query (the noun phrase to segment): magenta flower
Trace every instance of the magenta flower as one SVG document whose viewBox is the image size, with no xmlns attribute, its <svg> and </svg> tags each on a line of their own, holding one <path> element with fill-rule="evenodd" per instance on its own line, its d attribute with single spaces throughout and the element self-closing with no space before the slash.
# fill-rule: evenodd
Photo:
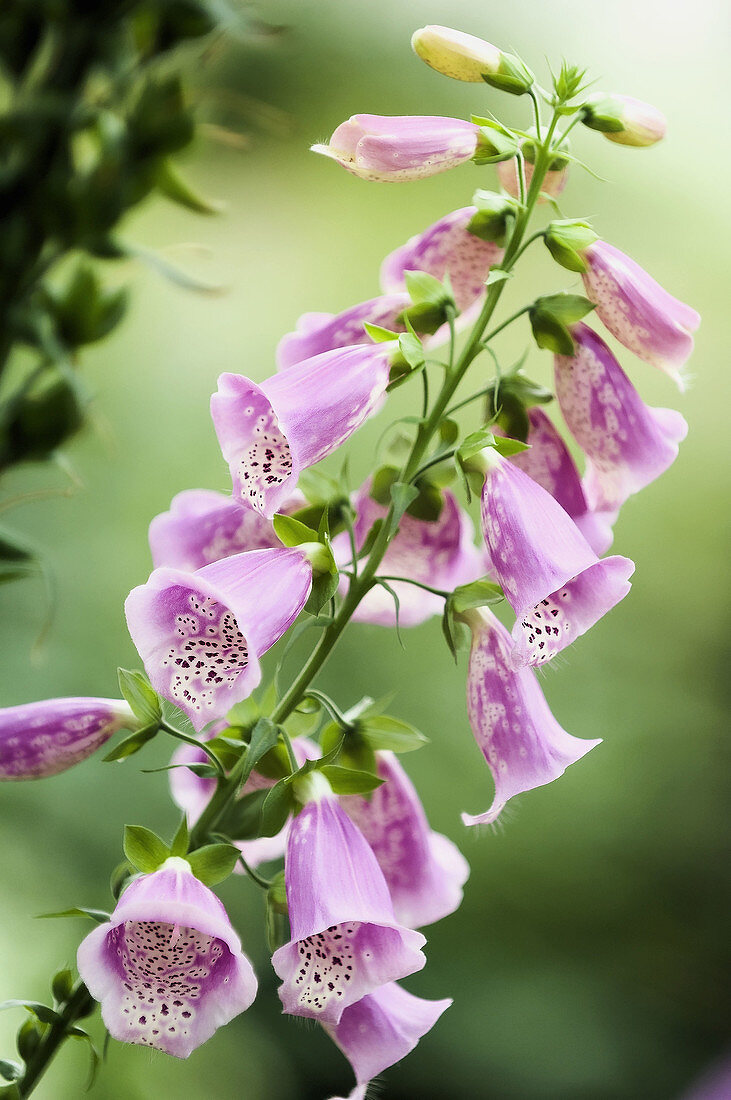
<svg viewBox="0 0 731 1100">
<path fill-rule="evenodd" d="M 311 150 L 334 159 L 351 173 L 363 179 L 385 182 L 408 181 L 435 175 L 472 159 L 480 145 L 481 134 L 478 126 L 464 120 L 439 116 L 387 116 L 361 114 L 353 116 L 337 128 L 327 144 L 314 144 Z"/>
<path fill-rule="evenodd" d="M 553 497 L 510 461 L 501 457 L 492 447 L 482 452 L 486 468 L 481 504 L 483 529 L 493 571 L 517 617 L 513 631 L 514 647 L 512 660 L 515 667 L 541 664 L 553 657 L 585 632 L 627 594 L 634 565 L 628 558 L 613 556 L 600 561 L 569 516 Z"/>
<path fill-rule="evenodd" d="M 0 709 L 0 781 L 28 780 L 54 775 L 64 771 L 90 756 L 120 728 L 136 729 L 139 725 L 128 705 L 120 700 L 81 697 L 52 699 Z"/>
<path fill-rule="evenodd" d="M 440 280 L 449 275 L 457 309 L 464 312 L 484 295 L 485 285 L 491 266 L 501 262 L 504 250 L 494 243 L 480 239 L 467 229 L 478 207 L 469 206 L 451 212 L 387 256 L 381 265 L 380 280 L 384 293 L 391 294 L 406 291 L 405 273 L 409 271 L 425 272 Z"/>
<path fill-rule="evenodd" d="M 285 369 L 313 356 L 350 345 L 366 344 L 371 345 L 371 339 L 364 326 L 365 322 L 394 331 L 405 332 L 407 327 L 398 319 L 412 303 L 408 294 L 403 291 L 374 298 L 354 306 L 337 315 L 325 313 L 309 313 L 300 317 L 295 331 L 287 334 L 279 341 L 276 354 L 278 369 Z"/>
<path fill-rule="evenodd" d="M 146 1045 L 184 1059 L 219 1028 L 252 1005 L 258 985 L 254 971 L 219 899 L 194 876 L 187 861 L 172 856 L 155 872 L 134 878 L 121 895 L 110 921 L 96 927 L 79 945 L 77 960 L 79 973 L 93 997 L 101 1003 L 102 1018 L 110 1034 L 120 1041 Z"/>
<path fill-rule="evenodd" d="M 394 344 L 384 344 L 347 347 L 318 355 L 269 378 L 260 386 L 240 375 L 222 374 L 218 382 L 219 390 L 211 397 L 211 413 L 224 457 L 229 464 L 236 498 L 270 517 L 290 495 L 302 470 L 313 465 L 337 449 L 370 416 L 380 408 L 388 382 L 389 360 Z"/>
<path fill-rule="evenodd" d="M 677 457 L 679 443 L 687 434 L 687 423 L 678 411 L 646 406 L 606 344 L 586 325 L 578 324 L 571 330 L 576 349 L 574 357 L 555 355 L 556 392 L 563 416 L 575 439 L 587 456 L 585 486 L 592 508 L 617 511 L 630 495 L 637 492 L 663 473 Z"/>
<path fill-rule="evenodd" d="M 511 461 L 553 496 L 574 522 L 596 555 L 604 554 L 612 542 L 612 523 L 615 517 L 614 510 L 596 511 L 589 508 L 578 470 L 561 436 L 547 415 L 539 407 L 535 406 L 528 410 L 530 428 L 527 441 L 531 448 L 511 456 Z"/>
<path fill-rule="evenodd" d="M 462 814 L 462 820 L 467 826 L 494 822 L 510 797 L 551 782 L 561 776 L 569 765 L 577 761 L 601 741 L 597 740 L 581 740 L 567 733 L 555 720 L 546 702 L 534 673 L 530 668 L 514 669 L 512 657 L 513 642 L 510 635 L 488 608 L 466 612 L 464 617 L 473 632 L 467 681 L 467 708 L 472 731 L 490 769 L 495 783 L 494 801 L 487 811 L 478 815 Z"/>
<path fill-rule="evenodd" d="M 282 547 L 271 523 L 256 510 L 241 505 L 230 496 L 211 490 L 194 489 L 181 492 L 172 499 L 170 510 L 154 517 L 149 528 L 149 543 L 155 568 L 166 566 L 192 572 L 214 562 L 247 550 Z M 304 506 L 305 501 L 302 494 L 296 491 L 280 505 L 279 511 L 288 514 Z"/>
<path fill-rule="evenodd" d="M 216 779 L 198 775 L 185 765 L 208 762 L 203 750 L 187 744 L 181 744 L 172 756 L 171 764 L 176 765 L 169 773 L 169 781 L 173 801 L 185 812 L 189 825 L 195 823 L 216 789 Z M 286 845 L 288 824 L 274 837 L 261 837 L 251 840 L 234 842 L 251 867 L 283 857 Z M 297 738 L 292 741 L 295 756 L 300 766 L 308 759 L 314 759 L 319 756 L 319 747 L 305 738 Z M 240 798 L 257 790 L 270 789 L 277 781 L 254 770 L 240 792 Z M 211 737 L 217 734 L 228 725 L 225 720 L 212 726 Z M 234 871 L 245 873 L 238 864 Z"/>
<path fill-rule="evenodd" d="M 387 885 L 371 848 L 334 797 L 328 794 L 309 802 L 291 822 L 284 869 L 292 940 L 274 953 L 271 963 L 282 982 L 279 992 L 286 1013 L 314 1018 L 336 1026 L 347 1007 L 384 985 L 421 969 L 426 961 L 421 950 L 426 938 L 397 922 Z"/>
<path fill-rule="evenodd" d="M 440 517 L 434 521 L 421 520 L 406 514 L 401 519 L 398 532 L 389 547 L 379 567 L 378 575 L 403 577 L 449 591 L 455 587 L 483 576 L 488 568 L 487 557 L 473 544 L 474 530 L 470 517 L 459 507 L 453 494 L 445 490 Z M 440 597 L 408 583 L 390 581 L 389 586 L 395 590 L 399 600 L 399 626 L 417 626 L 434 615 L 441 614 L 444 602 Z M 396 622 L 395 603 L 388 591 L 376 584 L 365 596 L 352 616 L 353 621 L 368 622 L 392 627 Z M 359 490 L 353 501 L 357 514 L 354 530 L 357 549 L 362 546 L 373 523 L 386 515 L 387 509 L 370 498 L 370 479 Z M 336 558 L 341 567 L 350 563 L 351 551 L 348 536 L 341 533 L 332 543 Z"/>
<path fill-rule="evenodd" d="M 378 752 L 377 757 L 378 774 L 385 782 L 368 797 L 352 796 L 341 799 L 341 804 L 372 848 L 388 886 L 397 920 L 408 927 L 417 928 L 437 921 L 458 909 L 463 895 L 462 888 L 469 875 L 469 866 L 457 847 L 446 837 L 431 830 L 415 788 L 395 755 L 390 752 Z"/>
<path fill-rule="evenodd" d="M 338 1023 L 324 1025 L 327 1032 L 352 1065 L 356 1077 L 357 1087 L 351 1098 L 365 1095 L 365 1086 L 375 1077 L 413 1051 L 421 1038 L 429 1032 L 443 1013 L 452 1003 L 451 999 L 432 1001 L 412 995 L 394 982 L 383 986 L 344 1010 Z"/>
<path fill-rule="evenodd" d="M 582 276 L 587 296 L 595 303 L 598 316 L 616 339 L 641 359 L 665 371 L 682 387 L 680 370 L 692 353 L 694 344 L 692 334 L 700 325 L 700 316 L 695 310 L 671 296 L 634 261 L 614 246 L 600 240 L 587 247 L 582 254 L 588 269 Z"/>
<path fill-rule="evenodd" d="M 224 715 L 235 704 L 250 695 L 261 679 L 259 659 L 294 622 L 308 599 L 312 581 L 312 567 L 303 549 L 278 548 L 245 552 L 209 565 L 193 573 L 167 568 L 154 570 L 146 583 L 132 590 L 125 604 L 128 627 L 154 689 L 185 712 L 198 732 L 208 723 Z"/>
</svg>

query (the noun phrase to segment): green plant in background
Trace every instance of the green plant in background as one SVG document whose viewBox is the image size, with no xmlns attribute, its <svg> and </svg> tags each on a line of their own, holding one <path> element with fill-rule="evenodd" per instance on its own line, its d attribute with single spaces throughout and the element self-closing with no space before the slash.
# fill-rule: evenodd
<svg viewBox="0 0 731 1100">
<path fill-rule="evenodd" d="M 555 779 L 596 744 L 569 736 L 552 718 L 533 671 L 580 636 L 627 594 L 632 562 L 606 553 L 620 506 L 672 464 L 687 426 L 677 412 L 646 407 L 607 346 L 582 319 L 595 311 L 610 332 L 636 355 L 676 376 L 691 350 L 697 314 L 665 293 L 633 260 L 599 238 L 587 221 L 559 217 L 529 234 L 539 202 L 554 203 L 572 158 L 566 136 L 579 122 L 631 145 L 652 145 L 665 129 L 658 111 L 618 96 L 584 101 L 584 73 L 564 64 L 546 92 L 520 59 L 448 28 L 426 28 L 414 37 L 415 50 L 438 72 L 530 98 L 533 129 L 511 129 L 493 118 L 353 116 L 319 150 L 362 178 L 384 181 L 418 179 L 466 162 L 511 165 L 501 194 L 479 191 L 472 206 L 452 212 L 385 260 L 381 295 L 338 316 L 310 315 L 279 345 L 279 372 L 259 385 L 239 375 L 222 375 L 211 405 L 214 424 L 232 476 L 233 497 L 196 489 L 181 493 L 149 530 L 155 571 L 126 601 L 129 628 L 149 675 L 119 673 L 125 702 L 94 699 L 54 700 L 0 711 L 0 777 L 13 781 L 53 774 L 87 755 L 124 723 L 131 732 L 106 757 L 124 760 L 163 732 L 182 742 L 172 763 L 172 791 L 185 816 L 170 843 L 140 825 L 125 829 L 124 862 L 113 872 L 114 913 L 75 908 L 100 923 L 79 948 L 80 984 L 64 973 L 53 981 L 54 1005 L 13 1001 L 31 1014 L 18 1035 L 21 1061 L 2 1063 L 9 1096 L 28 1097 L 65 1036 L 89 1039 L 76 1022 L 89 1012 L 87 988 L 100 1003 L 109 1034 L 184 1057 L 255 998 L 256 980 L 223 908 L 210 891 L 238 866 L 264 894 L 267 931 L 285 1012 L 318 1020 L 352 1063 L 361 1099 L 373 1078 L 411 1050 L 451 1002 L 416 998 L 395 983 L 424 965 L 420 929 L 457 908 L 469 868 L 453 844 L 432 831 L 396 754 L 421 748 L 426 738 L 367 698 L 348 710 L 311 685 L 347 625 L 356 618 L 397 627 L 423 621 L 440 610 L 449 650 L 471 649 L 467 679 L 469 721 L 495 781 L 495 799 L 486 813 L 462 816 L 466 826 L 493 822 L 511 797 Z M 352 498 L 346 481 L 307 472 L 380 408 L 389 391 L 417 379 L 421 394 L 388 458 Z M 555 390 L 565 421 L 587 458 L 583 480 L 543 406 L 554 398 L 513 366 L 464 398 L 457 391 L 498 333 L 527 316 L 536 344 L 555 354 Z M 587 294 L 542 294 L 490 329 L 501 295 L 513 292 L 515 266 L 538 240 L 563 269 L 581 273 Z M 303 612 L 320 637 L 304 665 L 283 690 L 281 669 L 259 695 L 260 658 Z M 481 497 L 484 549 L 473 545 L 471 526 L 447 486 L 456 476 Z M 462 439 L 452 413 L 471 407 L 478 429 Z M 489 609 L 504 600 L 516 614 L 510 634 Z M 256 868 L 286 851 L 284 869 L 268 878 Z M 460 351 L 456 332 L 470 326 Z"/>
</svg>

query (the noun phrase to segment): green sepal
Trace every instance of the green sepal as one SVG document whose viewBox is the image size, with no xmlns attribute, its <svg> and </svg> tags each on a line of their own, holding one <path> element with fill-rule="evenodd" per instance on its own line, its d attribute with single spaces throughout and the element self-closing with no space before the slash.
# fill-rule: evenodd
<svg viewBox="0 0 731 1100">
<path fill-rule="evenodd" d="M 144 674 L 140 672 L 117 668 L 120 691 L 135 715 L 145 727 L 159 720 L 163 714 L 159 698 Z"/>
<path fill-rule="evenodd" d="M 326 765 L 319 770 L 327 779 L 336 795 L 344 795 L 366 794 L 371 792 L 383 784 L 384 780 L 369 771 L 355 769 L 338 765 Z"/>
<path fill-rule="evenodd" d="M 569 327 L 594 309 L 595 305 L 583 296 L 565 293 L 560 293 L 538 298 L 529 311 L 529 317 L 534 337 L 538 346 L 562 355 L 573 356 L 575 348 Z"/>
<path fill-rule="evenodd" d="M 73 907 L 66 910 L 41 914 L 37 915 L 36 919 L 54 919 L 78 917 L 82 917 L 91 919 L 98 923 L 106 923 L 110 918 L 111 914 L 106 911 L 98 909 L 85 907 Z"/>
<path fill-rule="evenodd" d="M 123 848 L 126 857 L 130 864 L 142 873 L 149 873 L 156 871 L 159 867 L 170 855 L 169 848 L 157 834 L 143 826 L 125 825 Z"/>
<path fill-rule="evenodd" d="M 72 973 L 67 967 L 56 972 L 52 979 L 51 985 L 51 989 L 54 1000 L 58 1005 L 64 1005 L 68 1001 L 74 990 L 75 983 Z"/>
<path fill-rule="evenodd" d="M 506 271 L 499 268 L 493 268 L 489 273 L 484 286 L 489 287 L 498 283 L 511 279 L 514 275 L 514 271 Z"/>
<path fill-rule="evenodd" d="M 544 234 L 544 242 L 555 261 L 568 270 L 582 273 L 587 270 L 587 264 L 581 253 L 599 238 L 587 222 L 578 220 L 558 220 L 550 223 Z"/>
<path fill-rule="evenodd" d="M 582 86 L 587 70 L 571 64 L 563 60 L 558 76 L 553 76 L 553 87 L 558 104 L 563 104 L 577 95 L 582 91 Z"/>
<path fill-rule="evenodd" d="M 119 862 L 113 870 L 110 876 L 110 890 L 115 900 L 118 900 L 124 888 L 134 874 L 134 869 L 126 859 Z M 94 912 L 93 911 L 82 910 L 90 915 Z"/>
<path fill-rule="evenodd" d="M 264 837 L 271 837 L 277 835 L 283 827 L 289 815 L 296 808 L 297 804 L 291 784 L 291 777 L 285 777 L 267 792 L 262 808 L 259 836 Z"/>
<path fill-rule="evenodd" d="M 404 721 L 388 715 L 374 715 L 358 720 L 356 728 L 358 734 L 373 751 L 391 751 L 397 754 L 414 751 L 428 743 L 429 739 L 415 727 Z"/>
<path fill-rule="evenodd" d="M 449 305 L 455 308 L 454 296 L 448 275 L 441 281 L 431 274 L 421 271 L 404 271 L 404 280 L 406 289 L 414 306 L 427 305 L 438 307 Z"/>
<path fill-rule="evenodd" d="M 0 1100 L 22 1100 L 21 1094 L 17 1083 L 14 1082 L 4 1086 L 0 1086 Z M 9 1065 L 14 1064 L 7 1062 L 3 1064 Z"/>
<path fill-rule="evenodd" d="M 23 1067 L 17 1062 L 5 1059 L 0 1059 L 0 1076 L 6 1081 L 12 1082 L 18 1080 L 21 1076 L 23 1072 Z M 0 1089 L 0 1096 L 6 1095 L 6 1096 L 14 1094 L 8 1093 L 4 1089 Z M 15 1095 L 19 1097 L 17 1089 Z"/>
<path fill-rule="evenodd" d="M 499 90 L 516 95 L 522 95 L 528 92 L 535 82 L 535 78 L 531 71 L 518 56 L 501 51 L 500 63 L 497 73 L 483 73 L 482 78 L 487 84 Z"/>
<path fill-rule="evenodd" d="M 184 858 L 187 856 L 190 835 L 186 816 L 184 812 L 181 817 L 181 820 L 170 845 L 170 855 L 177 857 Z"/>
<path fill-rule="evenodd" d="M 289 936 L 288 911 L 284 870 L 280 871 L 271 882 L 266 897 L 266 924 L 267 940 L 269 948 L 272 953 L 288 941 Z"/>
<path fill-rule="evenodd" d="M 279 726 L 266 717 L 261 717 L 256 723 L 252 731 L 242 778 L 242 786 L 246 783 L 251 773 L 264 756 L 279 744 L 280 736 Z"/>
<path fill-rule="evenodd" d="M 54 1024 L 62 1019 L 57 1012 L 49 1006 L 43 1004 L 32 1000 L 12 999 L 0 1003 L 0 1011 L 10 1008 L 20 1007 L 25 1009 L 30 1013 L 42 1024 Z"/>
<path fill-rule="evenodd" d="M 270 789 L 260 789 L 251 792 L 238 799 L 231 805 L 221 821 L 219 826 L 222 832 L 233 840 L 247 840 L 257 838 L 260 834 L 260 827 L 264 803 Z"/>
<path fill-rule="evenodd" d="M 450 600 L 446 600 L 441 622 L 443 635 L 456 664 L 458 657 L 458 652 L 469 649 L 470 643 L 470 638 L 468 629 L 465 624 L 455 618 L 455 612 Z"/>
<path fill-rule="evenodd" d="M 120 740 L 102 759 L 102 762 L 110 762 L 123 760 L 137 752 L 160 732 L 159 722 L 155 721 Z"/>
<path fill-rule="evenodd" d="M 101 1057 L 91 1035 L 87 1031 L 77 1026 L 66 1029 L 66 1035 L 77 1040 L 87 1042 L 90 1056 L 90 1067 L 85 1087 L 85 1091 L 90 1091 L 94 1084 L 101 1064 Z"/>
<path fill-rule="evenodd" d="M 35 1018 L 31 1016 L 21 1024 L 17 1033 L 16 1042 L 17 1050 L 24 1062 L 28 1063 L 36 1052 L 44 1029 Z"/>
<path fill-rule="evenodd" d="M 201 195 L 181 176 L 176 167 L 168 158 L 160 163 L 156 173 L 155 182 L 158 190 L 166 197 L 172 201 L 196 213 L 208 215 L 220 213 L 225 207 L 223 203 L 208 199 Z"/>
<path fill-rule="evenodd" d="M 583 104 L 581 110 L 581 120 L 584 125 L 593 130 L 604 133 L 619 133 L 625 129 L 624 120 L 624 110 L 621 103 L 610 96 L 602 98 L 598 95 L 592 97 L 590 101 Z"/>
<path fill-rule="evenodd" d="M 400 334 L 393 331 L 366 321 L 363 326 L 367 334 L 374 343 L 393 342 L 397 341 Z"/>
<path fill-rule="evenodd" d="M 513 199 L 495 192 L 478 189 L 473 196 L 473 204 L 478 208 L 467 226 L 468 231 L 482 240 L 493 242 L 502 246 L 505 241 L 509 220 L 513 220 L 518 211 L 518 205 Z"/>
<path fill-rule="evenodd" d="M 241 854 L 238 848 L 233 845 L 225 843 L 214 843 L 202 847 L 188 854 L 185 858 L 190 865 L 194 875 L 205 885 L 210 887 L 218 884 L 228 878 L 233 871 Z"/>
<path fill-rule="evenodd" d="M 475 164 L 480 165 L 493 164 L 512 159 L 518 154 L 518 141 L 513 135 L 490 125 L 481 125 L 479 131 L 477 149 L 472 159 Z"/>
<path fill-rule="evenodd" d="M 66 286 L 61 291 L 47 286 L 43 287 L 45 303 L 54 320 L 59 337 L 65 346 L 74 348 L 101 340 L 111 332 L 123 318 L 128 305 L 128 292 L 123 288 L 112 291 L 105 290 L 94 268 L 86 262 L 78 264 Z"/>
<path fill-rule="evenodd" d="M 496 604 L 504 600 L 504 593 L 502 587 L 486 579 L 482 578 L 465 585 L 457 587 L 449 597 L 454 611 L 458 614 L 469 609 Z"/>
<path fill-rule="evenodd" d="M 300 545 L 319 541 L 317 532 L 292 516 L 276 513 L 273 517 L 272 522 L 276 535 L 285 547 L 295 547 Z"/>
<path fill-rule="evenodd" d="M 397 523 L 401 520 L 405 512 L 418 495 L 418 490 L 415 486 L 401 482 L 395 481 L 390 488 L 390 495 L 394 510 L 394 517 Z"/>
<path fill-rule="evenodd" d="M 522 452 L 530 448 L 530 445 L 518 439 L 501 436 L 495 436 L 492 446 L 502 457 L 508 457 Z"/>
<path fill-rule="evenodd" d="M 400 354 L 406 363 L 411 369 L 411 372 L 421 369 L 425 364 L 425 358 L 423 346 L 417 335 L 411 331 L 400 335 L 398 341 Z M 442 322 L 440 320 L 431 331 L 436 331 Z"/>
<path fill-rule="evenodd" d="M 322 713 L 320 705 L 316 700 L 306 699 L 295 708 L 284 722 L 285 728 L 291 739 L 302 737 L 314 737 L 322 721 Z"/>
<path fill-rule="evenodd" d="M 459 464 L 463 468 L 470 458 L 477 454 L 486 448 L 495 445 L 496 438 L 494 434 L 486 428 L 482 428 L 474 432 L 469 434 L 463 441 L 457 450 L 456 457 Z"/>
</svg>

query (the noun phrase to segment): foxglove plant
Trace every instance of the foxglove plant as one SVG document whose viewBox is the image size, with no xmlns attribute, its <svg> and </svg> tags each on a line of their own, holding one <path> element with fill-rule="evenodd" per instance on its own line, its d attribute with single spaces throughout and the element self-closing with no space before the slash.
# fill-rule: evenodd
<svg viewBox="0 0 731 1100">
<path fill-rule="evenodd" d="M 93 752 L 122 724 L 130 731 L 104 758 L 124 761 L 162 732 L 183 743 L 173 755 L 171 789 L 183 818 L 170 844 L 143 826 L 126 826 L 123 862 L 113 874 L 114 913 L 74 908 L 103 922 L 78 948 L 79 984 L 54 978 L 54 1008 L 33 1003 L 34 1020 L 21 1027 L 12 1096 L 26 1100 L 66 1036 L 90 1037 L 77 1026 L 98 999 L 110 1035 L 184 1057 L 253 1001 L 257 982 L 226 912 L 210 889 L 236 869 L 265 894 L 267 939 L 285 1013 L 315 1019 L 350 1061 L 357 1081 L 350 1100 L 364 1100 L 370 1082 L 424 1038 L 451 1000 L 428 1001 L 396 984 L 425 966 L 421 928 L 451 914 L 459 905 L 470 868 L 454 842 L 434 830 L 398 755 L 424 746 L 425 736 L 368 696 L 344 709 L 314 682 L 350 621 L 392 626 L 426 624 L 439 611 L 451 653 L 468 648 L 468 721 L 494 780 L 494 796 L 487 812 L 461 815 L 467 826 L 494 823 L 509 800 L 556 779 L 599 743 L 568 734 L 553 717 L 533 668 L 559 655 L 628 595 L 634 564 L 625 556 L 605 557 L 623 503 L 672 465 L 687 426 L 678 412 L 647 408 L 608 346 L 581 320 L 593 310 L 624 347 L 675 376 L 689 355 L 698 318 L 583 220 L 559 218 L 533 229 L 538 204 L 567 183 L 570 132 L 580 123 L 623 145 L 649 146 L 665 133 L 660 113 L 623 96 L 587 97 L 583 71 L 564 63 L 546 92 L 521 59 L 462 31 L 426 26 L 414 34 L 414 50 L 434 71 L 526 99 L 531 113 L 518 130 L 496 121 L 492 106 L 466 120 L 439 116 L 393 117 L 359 114 L 337 127 L 328 146 L 314 146 L 354 175 L 373 181 L 414 180 L 465 164 L 496 166 L 502 190 L 483 189 L 387 255 L 381 268 L 381 295 L 337 314 L 306 314 L 278 345 L 277 371 L 260 384 L 238 374 L 222 374 L 210 410 L 234 491 L 185 490 L 149 526 L 154 572 L 127 597 L 127 622 L 147 674 L 119 670 L 124 702 L 87 698 L 30 703 L 0 711 L 0 779 L 34 778 L 59 772 Z M 414 412 L 386 426 L 387 449 L 355 493 L 346 475 L 313 469 L 383 407 L 392 388 L 422 383 Z M 555 421 L 541 408 L 555 396 L 497 356 L 497 334 L 527 316 L 537 346 L 555 355 L 555 395 L 580 454 L 575 459 Z M 494 321 L 503 294 L 516 295 L 516 265 L 539 239 L 560 268 L 582 276 L 588 297 L 555 289 Z M 285 682 L 290 646 L 308 627 L 320 633 L 299 670 Z M 479 546 L 454 478 L 462 476 L 467 500 L 478 492 L 484 544 Z M 296 624 L 274 670 L 265 655 Z M 497 366 L 494 379 L 484 379 L 487 358 Z"/>
</svg>

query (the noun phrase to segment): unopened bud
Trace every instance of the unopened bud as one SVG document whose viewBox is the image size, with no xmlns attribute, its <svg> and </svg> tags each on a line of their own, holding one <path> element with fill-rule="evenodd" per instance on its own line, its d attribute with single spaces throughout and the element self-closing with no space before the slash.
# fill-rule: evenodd
<svg viewBox="0 0 731 1100">
<path fill-rule="evenodd" d="M 620 144 L 638 147 L 648 147 L 658 142 L 665 136 L 667 125 L 664 115 L 654 106 L 624 95 L 613 95 L 609 96 L 599 93 L 592 97 L 584 104 L 582 121 L 587 127 L 601 132 L 610 140 Z"/>
<path fill-rule="evenodd" d="M 416 31 L 412 37 L 412 47 L 417 55 L 436 71 L 452 78 L 467 82 L 485 81 L 495 87 L 513 94 L 525 94 L 534 82 L 533 75 L 520 59 L 475 36 L 443 26 L 430 25 Z"/>
</svg>

